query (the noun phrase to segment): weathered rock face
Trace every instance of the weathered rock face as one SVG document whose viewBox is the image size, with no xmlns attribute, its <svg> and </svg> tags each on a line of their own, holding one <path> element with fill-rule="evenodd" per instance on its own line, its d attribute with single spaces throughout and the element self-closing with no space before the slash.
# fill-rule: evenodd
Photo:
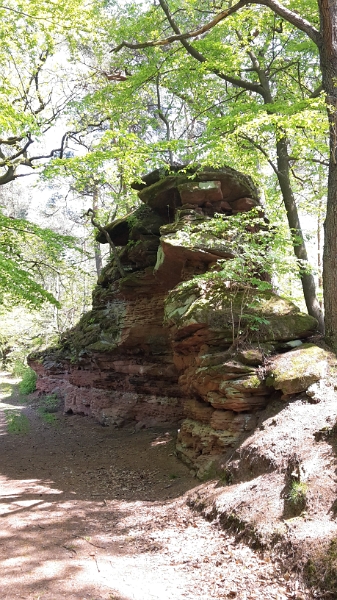
<svg viewBox="0 0 337 600">
<path fill-rule="evenodd" d="M 229 287 L 216 270 L 210 279 L 206 273 L 220 261 L 233 259 L 231 239 L 209 232 L 202 225 L 210 222 L 216 212 L 228 217 L 256 208 L 262 213 L 257 192 L 249 178 L 228 168 L 217 170 L 205 169 L 195 174 L 179 172 L 165 176 L 157 171 L 144 178 L 145 184 L 137 187 L 144 205 L 126 217 L 107 226 L 111 238 L 118 247 L 125 274 L 123 278 L 112 260 L 105 268 L 93 293 L 93 310 L 83 316 L 74 329 L 66 333 L 59 346 L 31 356 L 29 362 L 39 375 L 36 387 L 43 392 L 56 392 L 64 398 L 66 411 L 93 416 L 103 424 L 119 426 L 128 423 L 144 426 L 182 421 L 177 443 L 178 454 L 202 477 L 221 467 L 222 459 L 255 424 L 257 411 L 265 407 L 275 393 L 288 395 L 304 390 L 318 380 L 325 369 L 326 359 L 322 350 L 301 342 L 316 330 L 316 320 L 298 311 L 296 306 L 269 291 Z M 293 372 L 297 370 L 302 355 L 306 366 L 299 385 Z M 307 364 L 313 352 L 315 348 L 320 356 L 312 359 L 320 364 L 310 370 Z M 274 357 L 266 371 L 265 362 L 270 356 Z M 107 242 L 101 233 L 96 238 L 103 243 Z M 284 377 L 285 365 L 289 376 Z M 238 335 L 243 343 L 237 344 Z"/>
<path fill-rule="evenodd" d="M 312 344 L 303 344 L 300 340 L 312 335 L 316 328 L 316 320 L 300 312 L 294 304 L 269 291 L 230 289 L 218 274 L 212 279 L 201 277 L 179 285 L 169 292 L 165 304 L 165 322 L 170 331 L 176 368 L 180 374 L 179 385 L 186 395 L 197 399 L 193 403 L 185 402 L 185 413 L 188 419 L 184 421 L 178 435 L 177 451 L 180 456 L 193 467 L 201 478 L 210 475 L 221 463 L 221 459 L 254 425 L 256 411 L 263 409 L 275 394 L 275 390 L 281 390 L 285 395 L 304 391 L 314 382 L 320 379 L 327 367 L 328 356 L 325 351 Z M 254 323 L 255 318 L 258 325 L 249 331 L 249 340 L 236 349 L 236 331 Z M 266 361 L 271 355 L 275 358 L 266 371 Z M 290 349 L 293 344 L 297 346 L 294 350 Z M 316 363 L 309 367 L 309 361 Z M 286 354 L 275 354 L 281 351 Z"/>
</svg>

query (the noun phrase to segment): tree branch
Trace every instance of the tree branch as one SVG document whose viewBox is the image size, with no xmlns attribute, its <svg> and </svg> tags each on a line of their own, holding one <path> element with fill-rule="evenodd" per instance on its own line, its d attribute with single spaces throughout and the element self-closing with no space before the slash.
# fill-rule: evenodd
<svg viewBox="0 0 337 600">
<path fill-rule="evenodd" d="M 252 4 L 263 5 L 267 7 L 286 21 L 293 25 L 298 29 L 302 31 L 318 46 L 319 46 L 323 43 L 323 39 L 319 31 L 308 21 L 296 12 L 290 10 L 283 5 L 277 0 L 251 0 L 246 4 Z"/>
<path fill-rule="evenodd" d="M 240 87 L 248 91 L 252 91 L 261 95 L 263 95 L 263 89 L 260 85 L 235 77 L 230 76 L 215 68 L 210 68 L 210 71 L 225 81 L 237 87 Z M 186 41 L 186 39 L 180 39 L 181 43 L 192 57 L 201 63 L 207 63 L 207 58 Z M 180 36 L 180 31 L 171 14 L 165 0 L 159 0 L 161 6 L 173 30 Z M 232 8 L 244 6 L 244 0 L 243 0 Z M 227 10 L 222 12 L 228 12 Z"/>
<path fill-rule="evenodd" d="M 279 172 L 276 165 L 275 164 L 270 158 L 267 152 L 263 146 L 262 146 L 250 137 L 246 135 L 241 134 L 240 137 L 245 140 L 249 142 L 252 146 L 259 150 L 265 157 L 268 162 L 274 171 L 277 176 Z"/>
<path fill-rule="evenodd" d="M 177 34 L 164 39 L 155 41 L 151 41 L 135 44 L 124 41 L 116 47 L 111 50 L 111 52 L 117 52 L 124 47 L 132 49 L 138 49 L 156 46 L 160 46 L 170 44 L 176 41 L 182 41 L 187 39 L 196 37 L 210 30 L 223 20 L 243 7 L 248 4 L 248 0 L 241 0 L 232 7 L 220 12 L 217 16 L 208 23 L 193 31 L 185 33 L 176 30 L 173 19 L 169 12 L 168 6 L 164 0 L 158 0 L 169 21 L 172 28 Z"/>
<path fill-rule="evenodd" d="M 322 43 L 322 37 L 319 31 L 308 21 L 295 12 L 288 9 L 276 0 L 241 0 L 236 4 L 221 12 L 209 22 L 195 30 L 185 33 L 181 33 L 170 14 L 168 6 L 165 0 L 159 0 L 160 5 L 164 12 L 175 34 L 175 35 L 159 40 L 155 40 L 139 43 L 130 43 L 126 41 L 121 42 L 118 46 L 112 49 L 111 52 L 117 52 L 125 47 L 131 49 L 140 49 L 150 47 L 167 45 L 179 41 L 186 47 L 184 42 L 188 39 L 194 38 L 206 33 L 212 29 L 219 23 L 238 11 L 242 8 L 254 4 L 266 6 L 276 14 L 308 35 L 309 38 L 319 47 Z"/>
</svg>

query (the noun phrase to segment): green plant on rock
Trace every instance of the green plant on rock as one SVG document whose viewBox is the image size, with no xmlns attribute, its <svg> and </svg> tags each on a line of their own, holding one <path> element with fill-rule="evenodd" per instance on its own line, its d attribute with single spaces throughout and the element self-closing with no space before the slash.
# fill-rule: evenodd
<svg viewBox="0 0 337 600">
<path fill-rule="evenodd" d="M 193 225 L 185 224 L 182 234 L 187 236 L 189 244 L 198 246 L 203 239 L 208 236 L 217 240 L 217 245 L 225 251 L 230 247 L 231 258 L 218 260 L 214 270 L 200 276 L 211 284 L 210 291 L 212 296 L 216 295 L 217 282 L 219 282 L 219 300 L 223 293 L 223 287 L 224 281 L 229 292 L 229 298 L 231 305 L 232 342 L 237 343 L 247 338 L 250 334 L 268 326 L 269 322 L 258 309 L 259 301 L 259 292 L 266 292 L 272 289 L 272 278 L 275 272 L 281 273 L 288 269 L 289 265 L 280 251 L 290 244 L 290 240 L 285 237 L 282 231 L 270 226 L 261 214 L 261 208 L 254 208 L 248 212 L 230 216 L 222 215 L 216 215 L 214 219 Z"/>
</svg>

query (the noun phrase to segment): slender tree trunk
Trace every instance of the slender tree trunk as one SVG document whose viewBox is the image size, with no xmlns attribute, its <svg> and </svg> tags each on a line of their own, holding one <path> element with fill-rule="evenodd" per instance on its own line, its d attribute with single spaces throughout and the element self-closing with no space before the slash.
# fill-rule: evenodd
<svg viewBox="0 0 337 600">
<path fill-rule="evenodd" d="M 320 30 L 322 38 L 322 42 L 319 48 L 324 91 L 327 95 L 326 99 L 329 123 L 330 137 L 330 152 L 328 186 L 326 218 L 324 228 L 323 281 L 325 313 L 325 320 L 326 340 L 330 347 L 337 353 L 337 2 L 329 0 L 318 0 L 320 15 Z"/>
<path fill-rule="evenodd" d="M 61 333 L 60 327 L 59 316 L 59 308 L 56 306 L 54 309 L 54 320 L 56 328 L 58 333 Z M 55 283 L 55 297 L 57 301 L 60 301 L 60 284 L 59 275 L 57 272 Z"/>
<path fill-rule="evenodd" d="M 291 183 L 288 149 L 288 142 L 286 137 L 282 137 L 276 141 L 277 159 L 277 168 L 276 172 L 282 195 L 292 239 L 295 256 L 301 261 L 299 273 L 308 314 L 316 318 L 318 325 L 318 330 L 324 334 L 324 317 L 318 300 L 316 296 L 316 286 L 314 278 L 308 269 L 310 265 L 299 217 L 296 202 Z M 274 102 L 269 78 L 265 71 L 261 70 L 259 63 L 254 53 L 249 52 L 252 64 L 258 74 L 264 100 L 267 105 Z"/>
<path fill-rule="evenodd" d="M 324 321 L 322 312 L 316 294 L 316 290 L 315 281 L 313 275 L 305 270 L 305 265 L 309 265 L 308 257 L 302 231 L 295 199 L 291 185 L 289 165 L 289 161 L 286 138 L 281 138 L 277 143 L 277 156 L 278 178 L 281 190 L 293 241 L 294 252 L 297 258 L 304 265 L 300 267 L 300 275 L 306 306 L 309 314 L 317 319 L 319 332 L 324 333 Z"/>
<path fill-rule="evenodd" d="M 330 170 L 328 184 L 328 195 L 326 219 L 324 229 L 325 233 L 323 263 L 323 280 L 324 298 L 326 331 L 326 341 L 337 354 L 337 165 L 330 165 Z"/>
<path fill-rule="evenodd" d="M 323 198 L 320 198 L 318 207 L 317 228 L 317 259 L 318 281 L 318 287 L 321 291 L 323 287 L 322 270 L 322 235 L 321 237 L 322 224 Z M 322 309 L 323 303 L 321 300 L 320 303 Z"/>
<path fill-rule="evenodd" d="M 87 309 L 87 276 L 85 271 L 84 270 L 83 289 L 83 306 L 82 311 L 83 315 L 86 311 Z M 86 242 L 84 239 L 83 246 L 83 251 L 85 254 L 86 250 Z"/>
<path fill-rule="evenodd" d="M 99 242 L 95 240 L 94 243 L 94 252 L 95 262 L 97 277 L 99 277 L 101 273 L 103 264 L 102 263 L 102 257 L 100 244 Z M 93 209 L 95 212 L 98 208 L 98 200 L 99 196 L 98 191 L 98 187 L 99 186 L 95 185 L 93 193 Z"/>
<path fill-rule="evenodd" d="M 117 249 L 110 236 L 108 231 L 96 221 L 95 217 L 95 213 L 92 209 L 88 209 L 86 214 L 87 216 L 91 215 L 91 222 L 100 232 L 104 234 L 109 244 L 117 267 L 122 278 L 126 275 L 120 259 Z"/>
</svg>

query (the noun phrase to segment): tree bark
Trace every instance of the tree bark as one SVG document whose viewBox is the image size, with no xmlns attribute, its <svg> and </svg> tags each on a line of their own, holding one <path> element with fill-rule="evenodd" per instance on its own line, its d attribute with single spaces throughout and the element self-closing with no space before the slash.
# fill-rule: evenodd
<svg viewBox="0 0 337 600">
<path fill-rule="evenodd" d="M 99 277 L 101 273 L 103 264 L 102 265 L 102 260 L 101 247 L 99 242 L 98 241 L 94 241 L 94 250 L 95 264 L 97 277 Z M 98 208 L 98 189 L 97 184 L 94 188 L 93 195 L 93 207 L 94 213 Z"/>
<path fill-rule="evenodd" d="M 323 198 L 320 198 L 319 203 L 318 209 L 317 226 L 317 257 L 318 279 L 318 287 L 321 291 L 323 287 L 322 268 L 322 238 L 321 234 L 322 228 L 322 222 L 323 202 Z M 323 301 L 320 300 L 320 305 L 323 309 Z"/>
<path fill-rule="evenodd" d="M 337 2 L 329 0 L 318 0 L 320 16 L 320 31 L 322 40 L 319 47 L 323 84 L 323 88 L 326 93 L 327 108 L 329 124 L 330 142 L 330 153 L 326 218 L 324 228 L 325 233 L 323 261 L 323 282 L 325 313 L 325 320 L 326 340 L 330 347 L 337 353 Z"/>
<path fill-rule="evenodd" d="M 277 175 L 282 194 L 283 200 L 286 210 L 289 225 L 293 241 L 294 252 L 297 259 L 301 261 L 300 270 L 300 275 L 306 306 L 309 314 L 317 319 L 318 323 L 318 328 L 321 333 L 324 333 L 324 320 L 321 308 L 318 300 L 316 296 L 316 287 L 313 275 L 305 270 L 305 264 L 309 266 L 309 262 L 295 199 L 291 185 L 287 144 L 286 138 L 281 138 L 277 143 L 277 163 L 278 171 Z"/>
</svg>

